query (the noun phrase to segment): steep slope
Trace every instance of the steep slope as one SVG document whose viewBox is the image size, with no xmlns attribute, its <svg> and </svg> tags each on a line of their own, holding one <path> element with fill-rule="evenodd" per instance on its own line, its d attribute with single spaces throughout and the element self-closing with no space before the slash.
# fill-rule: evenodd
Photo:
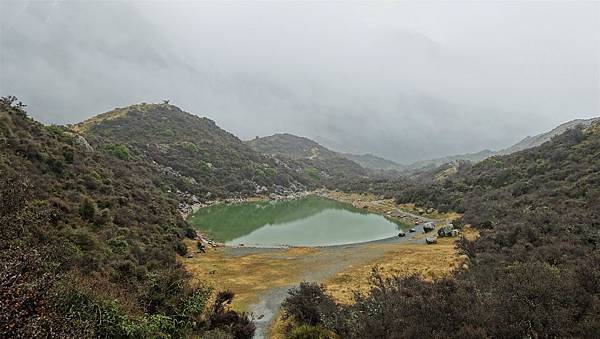
<svg viewBox="0 0 600 339">
<path fill-rule="evenodd" d="M 365 169 L 355 162 L 346 158 L 338 153 L 328 149 L 313 141 L 307 138 L 297 136 L 290 134 L 276 134 L 274 135 L 246 141 L 247 144 L 260 153 L 278 157 L 284 162 L 292 161 L 291 163 L 315 179 L 327 179 L 331 178 L 335 180 L 344 178 L 366 176 L 368 173 Z"/>
<path fill-rule="evenodd" d="M 383 158 L 372 154 L 361 154 L 341 153 L 342 156 L 357 163 L 367 169 L 378 170 L 393 171 L 391 170 L 400 171 L 405 170 L 405 166 L 388 159 Z"/>
<path fill-rule="evenodd" d="M 164 104 L 140 104 L 114 110 L 94 117 L 75 126 L 76 130 L 98 147 L 116 150 L 126 150 L 129 156 L 149 159 L 157 164 L 179 190 L 196 194 L 202 198 L 206 197 L 240 195 L 250 195 L 262 192 L 301 189 L 306 180 L 302 175 L 287 168 L 270 157 L 259 154 L 236 137 L 220 128 L 211 120 L 199 117 L 183 111 L 174 105 Z"/>
<path fill-rule="evenodd" d="M 0 337 L 72 337 L 77 338 L 100 337 L 179 337 L 201 333 L 201 314 L 207 301 L 207 290 L 193 287 L 175 254 L 185 255 L 184 236 L 192 236 L 193 232 L 179 214 L 177 197 L 165 182 L 159 168 L 142 157 L 130 156 L 124 149 L 97 147 L 105 144 L 98 139 L 92 145 L 68 128 L 60 126 L 45 126 L 28 118 L 22 106 L 12 98 L 3 98 L 0 103 L 0 259 L 2 266 L 0 300 Z"/>
</svg>

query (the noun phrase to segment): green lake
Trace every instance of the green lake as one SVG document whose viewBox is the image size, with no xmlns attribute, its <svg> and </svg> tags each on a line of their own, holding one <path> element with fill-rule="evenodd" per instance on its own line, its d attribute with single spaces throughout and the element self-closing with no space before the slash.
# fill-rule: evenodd
<svg viewBox="0 0 600 339">
<path fill-rule="evenodd" d="M 331 246 L 365 242 L 390 238 L 398 235 L 398 230 L 409 226 L 399 222 L 356 208 L 351 205 L 333 200 L 315 196 L 290 200 L 229 204 L 222 204 L 200 209 L 188 218 L 189 223 L 213 239 L 231 245 L 239 245 L 261 247 L 292 246 Z"/>
</svg>

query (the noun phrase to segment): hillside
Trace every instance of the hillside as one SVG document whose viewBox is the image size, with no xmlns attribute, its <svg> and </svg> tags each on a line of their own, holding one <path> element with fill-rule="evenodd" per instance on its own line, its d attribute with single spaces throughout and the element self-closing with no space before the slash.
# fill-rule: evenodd
<svg viewBox="0 0 600 339">
<path fill-rule="evenodd" d="M 13 98 L 1 98 L 0 103 L 0 259 L 3 265 L 0 277 L 2 308 L 0 319 L 0 337 L 75 337 L 183 337 L 211 329 L 202 319 L 210 290 L 196 283 L 192 284 L 176 256 L 188 252 L 182 240 L 195 235 L 178 211 L 178 200 L 158 167 L 143 157 L 130 154 L 124 148 L 104 147 L 111 143 L 96 136 L 92 144 L 69 128 L 61 126 L 45 126 L 30 119 L 24 111 L 24 107 Z M 245 318 L 232 318 L 234 322 L 246 322 Z"/>
<path fill-rule="evenodd" d="M 154 162 L 174 185 L 181 191 L 196 194 L 201 198 L 237 195 L 251 195 L 268 192 L 279 192 L 302 189 L 306 181 L 306 177 L 287 168 L 270 157 L 259 154 L 236 137 L 220 128 L 210 119 L 202 118 L 183 111 L 174 105 L 164 104 L 141 104 L 113 110 L 94 117 L 74 126 L 75 130 L 82 134 L 96 147 L 117 151 L 124 150 L 123 157 L 144 158 Z"/>
<path fill-rule="evenodd" d="M 342 156 L 357 163 L 363 167 L 367 169 L 375 170 L 396 171 L 403 171 L 405 168 L 405 166 L 391 160 L 387 159 L 371 154 L 361 154 L 341 153 Z"/>
<path fill-rule="evenodd" d="M 455 155 L 432 159 L 419 161 L 405 166 L 405 170 L 410 173 L 434 169 L 445 164 L 457 161 L 464 161 L 477 162 L 485 159 L 496 154 L 494 151 L 488 150 L 484 150 L 476 153 L 471 153 Z"/>
<path fill-rule="evenodd" d="M 359 177 L 368 175 L 368 171 L 355 162 L 307 138 L 297 136 L 290 134 L 276 134 L 274 135 L 246 141 L 247 144 L 258 152 L 268 155 L 275 156 L 286 162 L 290 160 L 304 172 L 316 179 L 326 179 L 333 178 L 334 180 L 352 177 Z"/>
<path fill-rule="evenodd" d="M 368 336 L 385 337 L 388 332 L 400 337 L 426 337 L 433 333 L 440 337 L 472 338 L 559 337 L 595 337 L 600 331 L 600 121 L 583 130 L 577 128 L 569 129 L 539 146 L 504 156 L 494 156 L 473 165 L 462 166 L 453 177 L 442 182 L 378 181 L 347 182 L 347 189 L 396 196 L 398 203 L 414 203 L 422 207 L 434 207 L 441 211 L 457 211 L 463 214 L 462 219 L 454 223 L 459 228 L 468 223 L 480 230 L 480 237 L 475 240 L 459 239 L 459 250 L 468 257 L 468 265 L 451 278 L 428 282 L 415 277 L 381 280 L 370 293 L 351 306 L 313 303 L 323 325 L 343 337 L 360 338 Z M 401 311 L 410 308 L 410 314 Z"/>
<path fill-rule="evenodd" d="M 530 148 L 538 146 L 546 142 L 551 140 L 552 138 L 578 126 L 586 127 L 590 126 L 594 122 L 600 120 L 600 118 L 593 118 L 589 119 L 575 119 L 560 125 L 548 132 L 543 133 L 533 136 L 528 136 L 522 140 L 508 148 L 502 150 L 496 153 L 503 155 L 509 154 Z"/>
<path fill-rule="evenodd" d="M 560 125 L 550 131 L 533 136 L 528 136 L 514 145 L 499 151 L 484 150 L 476 153 L 471 153 L 454 155 L 432 159 L 419 161 L 413 163 L 405 166 L 406 173 L 411 173 L 420 172 L 424 170 L 430 170 L 445 164 L 457 161 L 461 161 L 478 162 L 495 155 L 506 155 L 538 146 L 552 139 L 552 138 L 578 126 L 586 127 L 590 126 L 593 122 L 600 120 L 600 118 L 593 118 L 589 119 L 576 119 Z"/>
</svg>

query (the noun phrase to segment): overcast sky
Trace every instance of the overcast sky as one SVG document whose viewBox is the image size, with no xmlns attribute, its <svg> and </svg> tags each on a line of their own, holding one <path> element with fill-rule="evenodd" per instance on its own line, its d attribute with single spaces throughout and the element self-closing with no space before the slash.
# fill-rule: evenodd
<svg viewBox="0 0 600 339">
<path fill-rule="evenodd" d="M 243 139 L 285 132 L 311 137 L 336 150 L 375 153 L 404 163 L 445 155 L 506 147 L 526 136 L 545 131 L 570 119 L 600 116 L 600 2 L 327 2 L 140 2 L 0 1 L 0 6 L 0 95 L 16 95 L 28 105 L 30 114 L 45 123 L 74 123 L 101 112 L 139 102 L 158 102 L 165 99 L 189 112 L 215 120 L 218 125 Z"/>
</svg>

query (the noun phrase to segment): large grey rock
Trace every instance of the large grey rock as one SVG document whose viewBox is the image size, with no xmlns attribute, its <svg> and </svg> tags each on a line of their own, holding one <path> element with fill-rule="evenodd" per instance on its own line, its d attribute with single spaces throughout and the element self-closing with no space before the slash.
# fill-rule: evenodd
<svg viewBox="0 0 600 339">
<path fill-rule="evenodd" d="M 77 148 L 85 153 L 93 153 L 94 151 L 93 147 L 92 147 L 84 137 L 80 135 L 78 135 L 73 138 L 73 145 Z"/>
</svg>

